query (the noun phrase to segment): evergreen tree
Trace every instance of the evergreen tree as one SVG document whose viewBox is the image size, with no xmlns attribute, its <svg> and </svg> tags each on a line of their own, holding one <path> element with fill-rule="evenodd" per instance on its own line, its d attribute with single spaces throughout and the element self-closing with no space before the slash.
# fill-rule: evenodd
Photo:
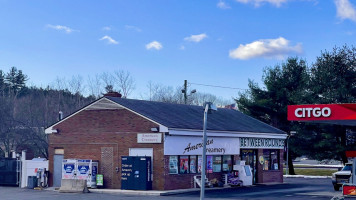
<svg viewBox="0 0 356 200">
<path fill-rule="evenodd" d="M 288 133 L 292 130 L 295 131 L 295 127 L 293 127 L 293 122 L 289 122 L 287 119 L 287 107 L 288 105 L 309 103 L 311 99 L 309 89 L 309 78 L 308 69 L 305 61 L 297 58 L 288 58 L 286 62 L 274 67 L 267 68 L 264 70 L 263 81 L 266 88 L 262 89 L 256 84 L 251 81 L 249 83 L 249 89 L 247 92 L 240 94 L 239 98 L 236 99 L 238 106 L 241 111 L 282 130 Z M 289 163 L 290 174 L 294 174 L 292 159 L 301 155 L 301 152 L 293 149 L 294 144 L 289 146 L 291 147 Z M 302 142 L 295 139 L 295 137 L 290 141 L 297 143 Z"/>
<path fill-rule="evenodd" d="M 311 82 L 313 86 L 311 89 L 313 94 L 315 103 L 325 104 L 344 103 L 356 103 L 356 48 L 354 47 L 343 46 L 342 48 L 335 47 L 331 52 L 325 51 L 318 57 L 316 62 L 311 69 Z M 324 125 L 317 128 L 319 129 L 315 135 L 315 140 L 320 141 L 314 144 L 314 148 L 316 153 L 311 156 L 317 159 L 341 159 L 344 163 L 348 162 L 344 151 L 353 147 L 346 146 L 346 130 L 351 127 L 336 125 Z"/>
</svg>

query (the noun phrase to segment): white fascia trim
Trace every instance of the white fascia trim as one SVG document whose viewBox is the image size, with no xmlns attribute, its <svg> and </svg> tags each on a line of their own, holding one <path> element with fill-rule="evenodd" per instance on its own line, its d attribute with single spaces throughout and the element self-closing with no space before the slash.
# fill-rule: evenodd
<svg viewBox="0 0 356 200">
<path fill-rule="evenodd" d="M 266 133 L 246 132 L 241 132 L 223 131 L 207 131 L 207 135 L 213 137 L 239 137 L 258 138 L 268 138 L 285 139 L 287 138 L 287 134 Z M 169 135 L 186 136 L 202 136 L 204 131 L 200 130 L 187 130 L 173 129 L 169 129 Z"/>
<path fill-rule="evenodd" d="M 104 97 L 107 100 L 119 105 L 125 109 L 126 109 L 131 112 L 135 114 L 156 124 L 159 125 L 159 132 L 168 132 L 168 127 L 165 126 L 145 116 L 130 109 L 116 102 Z"/>
</svg>

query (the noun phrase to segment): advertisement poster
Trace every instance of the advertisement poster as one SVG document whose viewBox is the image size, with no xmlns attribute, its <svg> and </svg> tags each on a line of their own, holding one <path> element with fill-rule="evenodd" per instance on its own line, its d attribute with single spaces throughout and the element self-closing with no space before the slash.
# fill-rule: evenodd
<svg viewBox="0 0 356 200">
<path fill-rule="evenodd" d="M 172 174 L 178 174 L 178 156 L 170 156 L 169 161 L 169 173 Z"/>
<path fill-rule="evenodd" d="M 68 163 L 63 165 L 64 171 L 63 178 L 66 179 L 72 179 L 74 175 L 74 163 Z"/>
<path fill-rule="evenodd" d="M 65 179 L 73 179 L 74 177 L 75 170 L 76 160 L 66 159 L 64 159 L 62 163 L 62 178 Z"/>
<path fill-rule="evenodd" d="M 78 179 L 87 179 L 89 175 L 89 167 L 91 160 L 78 160 L 78 164 L 77 169 L 78 173 L 77 174 Z"/>
<path fill-rule="evenodd" d="M 197 163 L 197 159 L 196 158 L 198 157 L 194 156 L 190 156 L 190 173 L 197 173 L 196 168 Z"/>
<path fill-rule="evenodd" d="M 202 156 L 198 156 L 198 171 L 197 169 L 198 173 L 201 173 L 202 165 Z"/>
<path fill-rule="evenodd" d="M 96 180 L 96 176 L 98 171 L 97 170 L 97 165 L 94 165 L 93 163 L 92 170 L 92 178 L 91 176 L 92 182 L 95 182 Z"/>
<path fill-rule="evenodd" d="M 207 173 L 212 173 L 213 171 L 213 156 L 207 156 Z"/>
<path fill-rule="evenodd" d="M 221 164 L 222 164 L 221 160 L 221 156 L 213 156 L 213 172 L 221 172 Z"/>
<path fill-rule="evenodd" d="M 188 156 L 180 156 L 180 172 L 181 174 L 188 173 L 189 173 Z"/>
</svg>

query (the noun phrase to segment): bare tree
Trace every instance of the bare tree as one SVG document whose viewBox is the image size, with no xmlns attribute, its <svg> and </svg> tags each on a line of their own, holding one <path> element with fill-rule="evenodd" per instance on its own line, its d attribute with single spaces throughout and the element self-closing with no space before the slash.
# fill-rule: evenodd
<svg viewBox="0 0 356 200">
<path fill-rule="evenodd" d="M 119 90 L 122 92 L 123 98 L 127 98 L 135 88 L 135 85 L 134 80 L 128 71 L 119 70 L 114 72 L 114 76 L 116 84 Z"/>
<path fill-rule="evenodd" d="M 55 82 L 51 84 L 51 88 L 52 88 L 59 91 L 64 90 L 68 88 L 67 86 L 67 82 L 65 78 L 56 77 L 55 81 L 53 81 Z"/>
<path fill-rule="evenodd" d="M 115 85 L 115 78 L 112 74 L 107 72 L 103 72 L 100 77 L 102 81 L 104 84 L 103 86 L 104 88 L 110 85 L 113 86 Z"/>
<path fill-rule="evenodd" d="M 147 87 L 149 90 L 149 98 L 147 98 L 151 101 L 167 102 L 172 103 L 182 103 L 183 101 L 183 96 L 181 92 L 181 87 L 174 88 L 171 86 L 165 86 L 161 84 L 157 84 L 150 81 L 149 83 L 148 81 Z"/>
<path fill-rule="evenodd" d="M 79 75 L 75 75 L 77 76 L 72 76 L 71 80 L 68 81 L 68 90 L 73 94 L 83 94 L 85 91 L 85 85 L 83 83 L 83 77 Z"/>
<path fill-rule="evenodd" d="M 71 80 L 68 81 L 68 88 L 69 92 L 70 92 L 74 95 L 76 99 L 76 103 L 78 107 L 81 107 L 82 105 L 82 95 L 85 91 L 85 85 L 83 83 L 83 78 L 79 75 L 75 76 L 72 76 Z"/>
<path fill-rule="evenodd" d="M 102 89 L 104 88 L 102 80 L 100 76 L 100 75 L 97 74 L 93 77 L 88 76 L 87 83 L 88 88 L 89 90 L 89 94 L 97 99 L 98 98 L 102 95 L 104 90 Z"/>
</svg>

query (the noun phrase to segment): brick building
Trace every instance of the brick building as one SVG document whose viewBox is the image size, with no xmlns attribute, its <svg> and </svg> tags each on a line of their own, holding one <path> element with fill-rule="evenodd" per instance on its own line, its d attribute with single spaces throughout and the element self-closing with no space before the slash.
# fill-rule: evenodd
<svg viewBox="0 0 356 200">
<path fill-rule="evenodd" d="M 138 100 L 124 99 L 117 97 L 105 96 L 47 128 L 46 132 L 49 137 L 49 167 L 50 173 L 49 182 L 50 186 L 60 186 L 61 174 L 61 160 L 70 158 L 99 160 L 99 173 L 104 175 L 104 187 L 109 188 L 121 188 L 121 156 L 150 156 L 152 160 L 153 183 L 151 187 L 155 190 L 164 190 L 190 188 L 194 186 L 193 176 L 200 174 L 202 162 L 202 144 L 203 107 L 198 106 L 164 103 Z M 232 170 L 232 165 L 239 160 L 244 160 L 252 169 L 254 183 L 283 182 L 283 150 L 286 133 L 234 110 L 221 108 L 213 114 L 209 115 L 207 131 L 208 138 L 207 147 L 207 175 L 208 179 L 216 178 L 221 179 L 222 175 Z"/>
</svg>

